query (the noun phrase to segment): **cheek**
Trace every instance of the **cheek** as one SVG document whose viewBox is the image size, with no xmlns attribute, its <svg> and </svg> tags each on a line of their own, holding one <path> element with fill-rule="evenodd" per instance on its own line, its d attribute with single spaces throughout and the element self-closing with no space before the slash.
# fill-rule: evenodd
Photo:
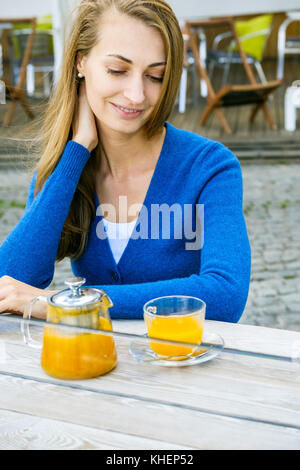
<svg viewBox="0 0 300 470">
<path fill-rule="evenodd" d="M 89 105 L 93 112 L 97 117 L 98 114 L 100 109 L 99 105 L 101 101 L 99 98 L 99 96 L 97 90 L 89 84 L 88 80 L 86 80 L 86 86 L 87 100 Z"/>
<path fill-rule="evenodd" d="M 151 82 L 145 90 L 148 101 L 148 102 L 151 106 L 155 106 L 159 99 L 161 94 L 161 86 L 160 86 L 156 84 L 151 84 Z"/>
<path fill-rule="evenodd" d="M 86 84 L 87 98 L 90 106 L 95 115 L 98 117 L 99 113 L 103 110 L 105 103 L 106 98 L 110 95 L 111 91 L 109 87 L 100 85 L 101 81 L 95 80 L 94 79 L 90 80 L 86 76 Z"/>
<path fill-rule="evenodd" d="M 107 80 L 107 75 L 103 72 L 96 73 L 93 71 L 88 71 L 85 76 L 87 95 L 90 100 L 96 100 L 97 102 L 113 93 L 115 87 L 111 80 Z"/>
</svg>

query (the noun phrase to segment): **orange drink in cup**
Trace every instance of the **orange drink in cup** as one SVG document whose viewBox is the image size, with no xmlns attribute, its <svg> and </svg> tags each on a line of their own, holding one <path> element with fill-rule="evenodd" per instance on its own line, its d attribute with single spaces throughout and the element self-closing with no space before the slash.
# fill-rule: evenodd
<svg viewBox="0 0 300 470">
<path fill-rule="evenodd" d="M 169 296 L 167 297 L 161 297 L 150 301 L 144 305 L 144 319 L 146 324 L 149 340 L 149 344 L 152 349 L 157 355 L 170 358 L 183 359 L 189 356 L 199 354 L 200 350 L 196 345 L 201 345 L 204 326 L 206 304 L 198 298 L 186 296 Z M 154 338 L 176 342 L 191 343 L 195 346 L 166 343 L 154 341 Z"/>
</svg>

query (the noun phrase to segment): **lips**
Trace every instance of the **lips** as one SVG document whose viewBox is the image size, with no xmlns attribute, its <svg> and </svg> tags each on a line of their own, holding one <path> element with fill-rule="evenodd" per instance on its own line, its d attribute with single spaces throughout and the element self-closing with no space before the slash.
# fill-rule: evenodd
<svg viewBox="0 0 300 470">
<path fill-rule="evenodd" d="M 144 110 L 138 109 L 125 107 L 120 105 L 114 105 L 116 106 L 123 111 L 133 113 L 141 112 Z"/>
<path fill-rule="evenodd" d="M 128 107 L 119 105 L 114 103 L 111 103 L 111 104 L 116 111 L 123 117 L 129 118 L 133 118 L 138 116 L 144 111 L 143 109 L 133 108 Z"/>
</svg>

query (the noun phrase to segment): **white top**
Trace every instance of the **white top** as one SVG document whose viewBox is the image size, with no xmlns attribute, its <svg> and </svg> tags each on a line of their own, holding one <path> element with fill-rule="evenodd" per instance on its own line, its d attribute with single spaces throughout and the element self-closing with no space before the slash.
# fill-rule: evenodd
<svg viewBox="0 0 300 470">
<path fill-rule="evenodd" d="M 108 239 L 110 244 L 111 250 L 117 265 L 127 245 L 136 224 L 136 220 L 128 223 L 117 223 L 111 222 L 103 218 L 102 220 L 104 225 L 104 229 L 107 234 Z"/>
</svg>

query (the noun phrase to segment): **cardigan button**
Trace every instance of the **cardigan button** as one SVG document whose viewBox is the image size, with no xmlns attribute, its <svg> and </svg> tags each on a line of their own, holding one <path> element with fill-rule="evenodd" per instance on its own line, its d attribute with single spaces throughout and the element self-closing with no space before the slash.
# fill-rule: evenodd
<svg viewBox="0 0 300 470">
<path fill-rule="evenodd" d="M 112 272 L 112 277 L 115 281 L 119 281 L 119 274 L 115 271 Z"/>
</svg>

